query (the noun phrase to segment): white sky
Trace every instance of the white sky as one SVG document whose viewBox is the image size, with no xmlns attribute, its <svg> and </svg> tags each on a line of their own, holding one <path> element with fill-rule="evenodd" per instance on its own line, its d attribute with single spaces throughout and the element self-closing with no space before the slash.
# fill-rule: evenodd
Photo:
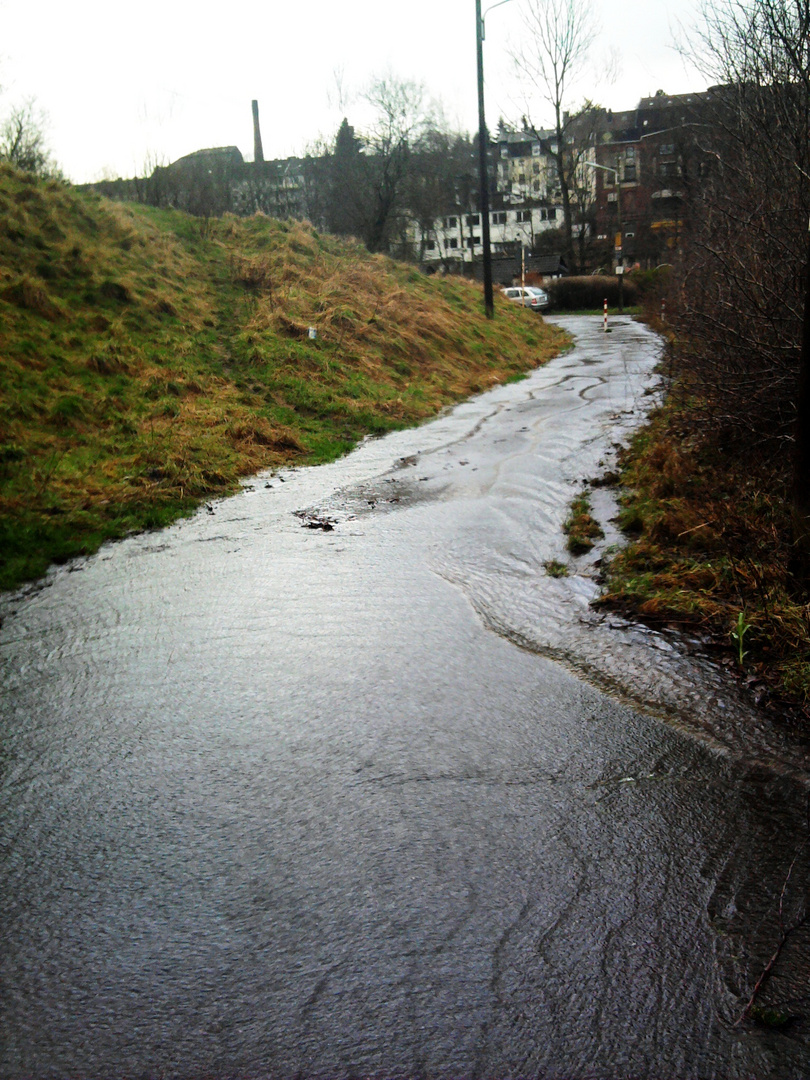
<svg viewBox="0 0 810 1080">
<path fill-rule="evenodd" d="M 447 118 L 466 132 L 477 128 L 474 0 L 411 0 L 385 4 L 368 0 L 233 0 L 217 5 L 176 0 L 0 0 L 0 117 L 16 102 L 33 97 L 47 116 L 48 142 L 65 174 L 77 183 L 109 176 L 143 174 L 147 167 L 210 146 L 237 145 L 248 159 L 253 153 L 251 99 L 258 98 L 265 158 L 302 154 L 319 136 L 332 137 L 343 115 L 361 129 L 362 105 L 351 100 L 372 76 L 389 71 L 402 78 L 424 82 L 429 92 L 443 102 Z M 640 97 L 662 89 L 671 94 L 705 89 L 705 80 L 687 69 L 674 47 L 676 38 L 695 21 L 696 0 L 591 0 L 594 22 L 601 31 L 593 50 L 592 77 L 582 80 L 572 105 L 586 96 L 616 110 L 632 108 Z M 485 57 L 487 126 L 494 130 L 500 115 L 517 123 L 527 106 L 514 85 L 508 54 L 510 40 L 517 40 L 523 0 L 512 0 L 486 17 Z M 609 86 L 599 76 L 611 51 L 620 58 L 620 76 Z M 551 122 L 538 106 L 531 115 L 540 126 Z M 342 72 L 344 103 L 341 108 L 335 75 Z"/>
</svg>

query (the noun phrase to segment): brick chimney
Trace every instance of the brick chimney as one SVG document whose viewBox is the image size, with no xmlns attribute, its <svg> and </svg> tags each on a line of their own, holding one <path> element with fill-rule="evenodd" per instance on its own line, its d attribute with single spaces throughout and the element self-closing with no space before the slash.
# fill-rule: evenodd
<svg viewBox="0 0 810 1080">
<path fill-rule="evenodd" d="M 252 106 L 254 137 L 254 162 L 259 163 L 264 162 L 264 158 L 262 144 L 259 121 L 258 101 L 253 99 Z"/>
</svg>

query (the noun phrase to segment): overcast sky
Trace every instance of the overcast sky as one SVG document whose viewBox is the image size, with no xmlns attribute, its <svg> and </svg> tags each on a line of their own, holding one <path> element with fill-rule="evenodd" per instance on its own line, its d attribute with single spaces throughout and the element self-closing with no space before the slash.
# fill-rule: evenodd
<svg viewBox="0 0 810 1080">
<path fill-rule="evenodd" d="M 474 0 L 412 0 L 385 4 L 359 0 L 232 0 L 218 5 L 161 0 L 115 3 L 110 0 L 0 0 L 0 117 L 16 102 L 33 96 L 48 118 L 48 141 L 65 174 L 77 183 L 109 176 L 142 174 L 149 163 L 170 161 L 199 148 L 236 144 L 248 159 L 253 155 L 251 99 L 258 98 L 265 158 L 300 155 L 320 137 L 332 137 L 343 115 L 361 129 L 363 111 L 357 95 L 372 76 L 386 72 L 421 82 L 443 104 L 448 121 L 468 132 L 477 128 Z M 592 66 L 572 104 L 586 96 L 616 110 L 632 108 L 640 97 L 662 89 L 671 94 L 705 89 L 705 80 L 686 68 L 674 45 L 681 31 L 694 24 L 696 0 L 591 0 L 594 24 L 601 31 L 592 52 Z M 511 0 L 486 17 L 485 65 L 487 122 L 494 129 L 500 116 L 518 122 L 527 105 L 515 85 L 509 60 L 510 43 L 519 37 L 521 7 L 530 0 Z M 603 79 L 609 55 L 619 58 L 620 72 L 613 83 Z M 531 111 L 540 126 L 552 119 L 538 106 Z"/>
</svg>

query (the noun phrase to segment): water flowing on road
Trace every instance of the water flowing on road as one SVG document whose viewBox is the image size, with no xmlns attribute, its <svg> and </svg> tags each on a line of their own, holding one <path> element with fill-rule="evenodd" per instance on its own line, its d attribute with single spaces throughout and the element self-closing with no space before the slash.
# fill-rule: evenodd
<svg viewBox="0 0 810 1080">
<path fill-rule="evenodd" d="M 561 527 L 573 494 L 602 472 L 654 400 L 660 340 L 639 324 L 582 317 L 558 320 L 576 336 L 576 347 L 520 382 L 494 389 L 417 429 L 370 441 L 334 465 L 257 476 L 240 493 L 163 532 L 131 537 L 2 601 L 0 972 L 0 1078 L 216 1077 L 637 1078 L 797 1078 L 810 1076 L 807 900 L 807 782 L 804 751 L 763 718 L 685 642 L 592 611 L 597 556 L 576 560 L 566 553 Z M 784 937 L 779 959 L 745 1012 L 758 980 Z M 610 496 L 597 493 L 612 544 Z M 549 576 L 550 560 L 568 563 L 569 577 Z"/>
</svg>

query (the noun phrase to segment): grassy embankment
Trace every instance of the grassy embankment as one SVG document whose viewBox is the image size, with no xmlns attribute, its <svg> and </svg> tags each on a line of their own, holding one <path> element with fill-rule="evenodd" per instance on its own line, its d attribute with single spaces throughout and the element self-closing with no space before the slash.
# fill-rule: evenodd
<svg viewBox="0 0 810 1080">
<path fill-rule="evenodd" d="M 781 707 L 805 728 L 810 720 L 810 609 L 791 591 L 788 570 L 790 526 L 783 469 L 720 445 L 694 421 L 696 403 L 676 392 L 637 435 L 623 458 L 620 524 L 632 540 L 628 547 L 610 559 L 603 604 L 636 614 L 652 624 L 681 626 L 705 636 L 725 663 L 736 670 L 760 702 Z"/>
<path fill-rule="evenodd" d="M 489 323 L 481 314 L 481 289 L 463 280 L 429 280 L 415 270 L 298 224 L 259 217 L 201 222 L 184 215 L 86 198 L 55 182 L 39 183 L 0 164 L 0 589 L 41 575 L 50 564 L 95 551 L 104 540 L 170 523 L 210 497 L 235 490 L 241 477 L 264 468 L 332 460 L 365 436 L 416 424 L 450 403 L 525 373 L 559 351 L 565 337 L 531 313 L 499 300 L 499 318 Z"/>
</svg>

